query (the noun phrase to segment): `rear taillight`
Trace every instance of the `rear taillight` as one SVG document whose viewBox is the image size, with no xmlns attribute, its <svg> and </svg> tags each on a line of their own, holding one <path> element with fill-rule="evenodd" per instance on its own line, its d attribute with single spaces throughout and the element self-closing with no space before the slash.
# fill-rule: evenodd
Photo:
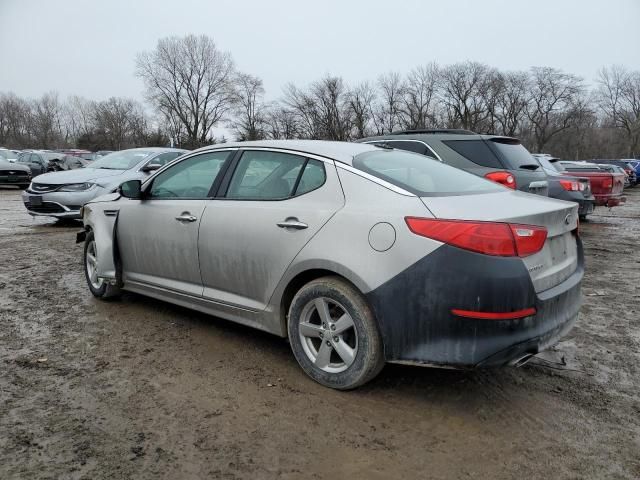
<svg viewBox="0 0 640 480">
<path fill-rule="evenodd" d="M 517 250 L 518 256 L 525 257 L 539 252 L 543 247 L 547 237 L 547 230 L 543 227 L 527 225 L 509 224 L 514 236 Z"/>
<path fill-rule="evenodd" d="M 610 177 L 603 179 L 602 186 L 604 188 L 605 188 L 609 189 L 613 187 L 613 179 Z"/>
<path fill-rule="evenodd" d="M 547 232 L 546 228 L 537 226 L 502 223 L 498 222 L 479 222 L 460 220 L 447 220 L 406 217 L 405 220 L 409 228 L 413 233 L 461 248 L 488 255 L 499 256 L 517 256 L 524 257 L 534 254 L 542 249 L 546 240 Z"/>
<path fill-rule="evenodd" d="M 575 191 L 584 190 L 584 186 L 583 185 L 580 189 L 581 185 L 579 182 L 571 180 L 561 180 L 559 181 L 564 190 L 569 191 Z"/>
<path fill-rule="evenodd" d="M 515 190 L 517 188 L 516 181 L 514 177 L 511 173 L 503 171 L 494 171 L 496 172 L 491 172 L 485 175 L 486 180 L 487 179 L 503 185 L 507 187 Z"/>
</svg>

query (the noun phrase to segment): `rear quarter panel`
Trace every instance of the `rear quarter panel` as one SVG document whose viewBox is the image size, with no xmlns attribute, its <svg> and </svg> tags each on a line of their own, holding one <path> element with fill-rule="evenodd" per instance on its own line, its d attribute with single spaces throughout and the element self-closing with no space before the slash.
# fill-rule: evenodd
<svg viewBox="0 0 640 480">
<path fill-rule="evenodd" d="M 343 276 L 357 287 L 364 294 L 380 285 L 443 244 L 420 236 L 410 232 L 404 220 L 405 216 L 433 217 L 418 197 L 401 195 L 355 173 L 345 170 L 338 166 L 338 173 L 345 196 L 345 204 L 298 254 L 285 273 L 272 298 L 271 305 L 278 305 L 286 286 L 297 275 L 309 269 L 327 269 Z M 369 240 L 381 229 L 387 233 L 392 228 L 396 239 L 385 251 L 379 251 L 373 248 Z"/>
</svg>

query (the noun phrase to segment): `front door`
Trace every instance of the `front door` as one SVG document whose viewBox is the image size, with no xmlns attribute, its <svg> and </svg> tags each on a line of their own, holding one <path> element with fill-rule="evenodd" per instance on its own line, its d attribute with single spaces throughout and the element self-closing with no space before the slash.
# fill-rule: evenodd
<svg viewBox="0 0 640 480">
<path fill-rule="evenodd" d="M 214 183 L 230 152 L 218 151 L 187 158 L 159 173 L 145 189 L 144 199 L 123 201 L 118 215 L 117 232 L 118 244 L 122 260 L 124 281 L 138 282 L 196 296 L 202 296 L 202 288 L 197 248 L 199 227 L 208 198 L 210 198 Z"/>
<path fill-rule="evenodd" d="M 264 310 L 279 281 L 289 265 L 304 246 L 345 202 L 333 162 L 307 158 L 303 156 L 274 151 L 246 150 L 239 159 L 223 197 L 209 201 L 202 220 L 199 239 L 200 264 L 204 288 L 204 297 L 225 304 L 252 310 Z"/>
</svg>

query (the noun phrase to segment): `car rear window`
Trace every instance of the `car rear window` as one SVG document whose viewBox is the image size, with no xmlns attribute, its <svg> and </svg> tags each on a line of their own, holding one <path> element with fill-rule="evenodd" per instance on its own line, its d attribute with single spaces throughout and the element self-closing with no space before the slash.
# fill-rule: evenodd
<svg viewBox="0 0 640 480">
<path fill-rule="evenodd" d="M 455 151 L 455 152 L 478 165 L 493 168 L 504 168 L 500 161 L 495 154 L 483 140 L 480 139 L 476 140 L 451 140 L 443 141 L 444 144 Z"/>
<path fill-rule="evenodd" d="M 436 160 L 421 155 L 399 150 L 365 152 L 354 157 L 353 166 L 356 168 L 419 196 L 439 196 L 454 195 L 466 193 L 487 193 L 501 191 L 505 188 L 493 182 L 450 166 Z"/>
<path fill-rule="evenodd" d="M 487 142 L 496 152 L 498 156 L 507 169 L 517 169 L 526 166 L 537 166 L 537 163 L 531 154 L 518 140 L 510 138 L 491 138 Z"/>
</svg>

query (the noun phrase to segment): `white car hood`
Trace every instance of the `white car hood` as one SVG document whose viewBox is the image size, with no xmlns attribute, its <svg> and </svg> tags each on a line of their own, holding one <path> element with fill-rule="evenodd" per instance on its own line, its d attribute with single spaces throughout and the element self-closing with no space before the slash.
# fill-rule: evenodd
<svg viewBox="0 0 640 480">
<path fill-rule="evenodd" d="M 100 183 L 102 179 L 109 183 L 116 179 L 110 177 L 122 176 L 128 170 L 117 170 L 86 168 L 81 168 L 67 171 L 52 172 L 40 175 L 33 179 L 33 183 L 50 184 L 57 185 L 66 184 L 90 182 Z"/>
</svg>

